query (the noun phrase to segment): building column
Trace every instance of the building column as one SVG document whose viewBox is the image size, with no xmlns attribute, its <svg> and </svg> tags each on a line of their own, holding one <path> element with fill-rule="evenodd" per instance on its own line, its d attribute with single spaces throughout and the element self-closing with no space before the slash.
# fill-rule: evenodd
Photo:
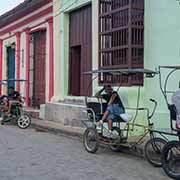
<svg viewBox="0 0 180 180">
<path fill-rule="evenodd" d="M 3 42 L 4 41 L 0 40 L 0 82 L 2 79 L 2 64 L 3 50 Z M 2 87 L 0 83 L 0 95 L 2 95 Z"/>
<path fill-rule="evenodd" d="M 53 17 L 49 17 L 47 20 L 49 27 L 49 101 L 51 101 L 52 96 L 53 98 L 54 92 L 54 47 L 53 42 L 54 44 L 53 33 Z"/>
<path fill-rule="evenodd" d="M 20 32 L 17 32 L 16 35 L 16 79 L 20 79 L 20 51 L 21 53 L 20 48 L 20 36 L 21 36 Z M 20 83 L 21 82 L 17 81 L 16 86 L 16 90 L 19 91 L 20 91 Z"/>
<path fill-rule="evenodd" d="M 30 34 L 29 36 L 30 30 L 28 27 L 26 30 L 25 28 L 26 38 L 26 94 L 25 105 L 28 106 L 29 104 L 29 82 L 30 78 L 29 73 L 30 59 L 30 45 L 29 40 Z"/>
</svg>

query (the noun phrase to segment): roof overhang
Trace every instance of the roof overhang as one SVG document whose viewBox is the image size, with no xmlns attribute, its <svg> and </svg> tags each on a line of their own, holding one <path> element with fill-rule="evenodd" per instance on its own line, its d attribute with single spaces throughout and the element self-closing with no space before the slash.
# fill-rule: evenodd
<svg viewBox="0 0 180 180">
<path fill-rule="evenodd" d="M 4 27 L 9 24 L 17 20 L 26 15 L 27 15 L 35 10 L 36 10 L 46 4 L 52 1 L 53 0 L 26 0 L 22 3 L 21 3 L 17 6 L 11 10 L 0 16 L 0 28 Z"/>
</svg>

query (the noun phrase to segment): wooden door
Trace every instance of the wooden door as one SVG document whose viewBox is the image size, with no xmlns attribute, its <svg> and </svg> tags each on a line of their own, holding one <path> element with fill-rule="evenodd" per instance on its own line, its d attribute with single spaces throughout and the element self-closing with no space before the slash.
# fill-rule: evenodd
<svg viewBox="0 0 180 180">
<path fill-rule="evenodd" d="M 92 70 L 92 10 L 91 5 L 87 5 L 87 6 L 81 8 L 77 10 L 70 13 L 70 25 L 69 23 L 70 35 L 69 42 L 70 46 L 69 63 L 70 64 L 69 69 L 69 93 L 70 95 L 79 96 L 89 95 L 89 97 L 92 93 L 92 86 L 88 86 L 91 84 L 91 76 L 88 76 L 82 75 L 83 72 Z M 74 63 L 77 62 L 76 66 L 71 64 Z M 78 74 L 75 73 L 78 72 Z"/>
<path fill-rule="evenodd" d="M 46 80 L 45 76 L 46 76 L 45 72 L 46 66 L 45 67 L 46 61 L 46 31 L 39 31 L 34 33 L 33 32 L 34 43 L 34 47 L 33 45 L 34 50 L 34 54 L 33 71 L 33 94 L 32 105 L 35 107 L 39 107 L 40 105 L 45 103 L 45 91 L 46 85 L 45 80 Z"/>
</svg>

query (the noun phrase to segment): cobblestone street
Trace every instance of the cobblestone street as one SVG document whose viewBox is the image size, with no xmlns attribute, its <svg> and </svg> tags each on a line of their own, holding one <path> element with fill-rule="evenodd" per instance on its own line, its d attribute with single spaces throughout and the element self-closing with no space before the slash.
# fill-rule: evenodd
<svg viewBox="0 0 180 180">
<path fill-rule="evenodd" d="M 162 169 L 152 167 L 148 162 L 141 158 L 123 153 L 116 153 L 112 152 L 108 149 L 100 149 L 97 154 L 90 154 L 85 151 L 81 142 L 77 139 L 69 137 L 52 135 L 52 134 L 42 132 L 38 132 L 31 128 L 24 130 L 19 129 L 18 127 L 5 125 L 0 127 L 0 180 L 164 180 L 169 179 L 164 173 Z"/>
</svg>

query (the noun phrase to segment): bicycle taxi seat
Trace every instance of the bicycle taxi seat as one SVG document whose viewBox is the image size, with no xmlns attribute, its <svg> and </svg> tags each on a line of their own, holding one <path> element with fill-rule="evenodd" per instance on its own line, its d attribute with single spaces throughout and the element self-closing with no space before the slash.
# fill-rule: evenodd
<svg viewBox="0 0 180 180">
<path fill-rule="evenodd" d="M 168 108 L 170 112 L 170 116 L 171 120 L 172 120 L 176 121 L 176 117 L 177 113 L 176 112 L 176 108 L 174 104 L 170 104 L 169 103 Z"/>
<path fill-rule="evenodd" d="M 91 120 L 93 120 L 93 117 L 96 122 L 100 120 L 102 118 L 103 114 L 105 111 L 107 107 L 107 103 L 91 102 L 87 102 L 87 105 L 86 103 L 88 110 L 87 108 L 87 112 L 89 115 Z M 115 122 L 127 122 L 122 118 L 124 117 L 118 116 L 112 121 Z"/>
<path fill-rule="evenodd" d="M 21 106 L 21 102 L 13 102 L 12 106 Z"/>
<path fill-rule="evenodd" d="M 174 104 L 170 104 L 169 103 L 168 108 L 170 112 L 170 118 L 171 120 L 176 121 L 176 128 L 179 132 L 180 130 L 179 126 L 178 128 L 177 119 L 177 113 L 176 106 Z"/>
<path fill-rule="evenodd" d="M 102 117 L 104 112 L 105 112 L 107 105 L 107 103 L 91 102 L 87 102 L 87 109 L 88 107 L 87 112 L 90 116 L 90 120 L 91 119 L 95 118 L 95 121 L 99 121 Z"/>
<path fill-rule="evenodd" d="M 122 117 L 119 116 L 115 117 L 116 118 L 112 121 L 115 122 L 126 122 Z"/>
</svg>

